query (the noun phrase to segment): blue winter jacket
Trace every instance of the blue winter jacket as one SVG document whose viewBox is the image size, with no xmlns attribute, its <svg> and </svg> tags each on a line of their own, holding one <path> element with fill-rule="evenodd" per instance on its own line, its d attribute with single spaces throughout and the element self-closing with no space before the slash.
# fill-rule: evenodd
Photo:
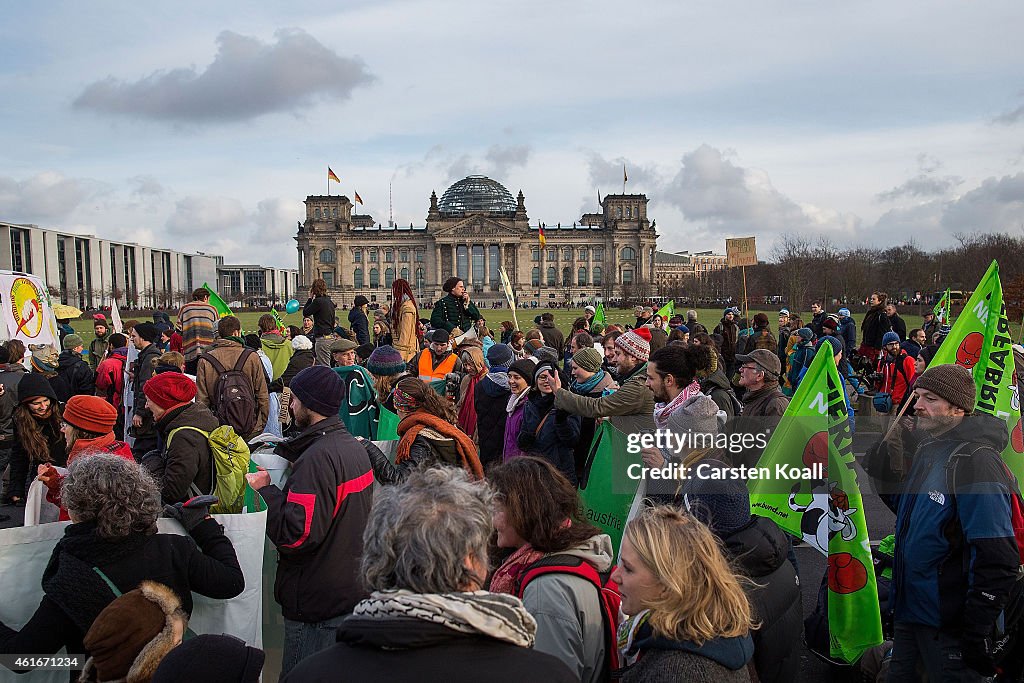
<svg viewBox="0 0 1024 683">
<path fill-rule="evenodd" d="M 891 603 L 895 621 L 925 625 L 983 637 L 989 634 L 1015 580 L 1020 559 L 1011 523 L 1009 478 L 999 456 L 1009 440 L 1005 421 L 986 415 L 974 415 L 938 438 L 926 437 L 917 448 L 902 493 L 882 498 L 897 514 Z M 961 452 L 974 454 L 958 458 L 954 476 L 946 467 L 953 451 L 964 442 L 970 442 Z M 955 484 L 955 496 L 949 489 Z"/>
<path fill-rule="evenodd" d="M 841 320 L 838 335 L 844 344 L 844 358 L 849 359 L 851 354 L 855 352 L 858 348 L 856 340 L 857 334 L 857 327 L 855 321 L 849 316 L 844 316 Z"/>
</svg>

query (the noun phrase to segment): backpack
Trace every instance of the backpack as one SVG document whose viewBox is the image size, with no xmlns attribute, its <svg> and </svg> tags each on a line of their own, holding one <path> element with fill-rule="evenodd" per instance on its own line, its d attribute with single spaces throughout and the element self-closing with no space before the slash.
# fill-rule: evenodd
<svg viewBox="0 0 1024 683">
<path fill-rule="evenodd" d="M 996 632 L 993 641 L 993 659 L 998 668 L 1004 669 L 1004 674 L 1011 670 L 1018 676 L 1024 668 L 1024 661 L 1020 654 L 1024 649 L 1024 570 L 1019 569 L 1016 581 L 1012 586 L 1002 613 L 996 623 Z M 1010 501 L 1011 526 L 1015 537 L 1020 565 L 1024 568 L 1024 501 L 1016 478 L 997 453 L 998 462 L 1002 465 L 1011 494 Z M 958 466 L 962 458 L 971 458 L 979 451 L 990 447 L 980 446 L 969 453 L 963 452 L 972 442 L 962 442 L 950 455 L 945 466 L 946 484 L 954 506 L 956 505 L 955 487 Z M 1014 677 L 1005 680 L 1016 680 Z"/>
<path fill-rule="evenodd" d="M 208 492 L 200 491 L 193 480 L 190 489 L 193 496 L 203 495 L 208 493 L 217 497 L 220 501 L 210 508 L 211 513 L 240 513 L 243 506 L 246 483 L 245 474 L 249 472 L 250 452 L 248 446 L 242 437 L 238 435 L 230 425 L 222 425 L 209 433 L 196 427 L 186 426 L 175 428 L 168 435 L 166 445 L 168 449 L 174 436 L 179 431 L 186 429 L 198 432 L 206 437 L 211 454 L 211 473 L 212 490 Z"/>
<path fill-rule="evenodd" d="M 201 354 L 200 358 L 208 361 L 219 375 L 211 398 L 213 402 L 211 409 L 222 425 L 230 425 L 238 434 L 247 435 L 255 431 L 258 411 L 253 385 L 249 377 L 242 369 L 249 356 L 255 352 L 250 349 L 243 349 L 230 372 L 210 353 Z"/>
<path fill-rule="evenodd" d="M 619 654 L 617 640 L 621 598 L 617 586 L 610 579 L 611 572 L 599 572 L 590 564 L 579 557 L 571 555 L 557 554 L 547 556 L 530 565 L 522 574 L 517 583 L 516 594 L 521 600 L 529 582 L 541 575 L 561 573 L 581 577 L 590 583 L 598 592 L 604 630 L 605 652 L 605 668 L 600 680 L 606 681 L 611 679 L 611 674 L 620 668 Z"/>
</svg>

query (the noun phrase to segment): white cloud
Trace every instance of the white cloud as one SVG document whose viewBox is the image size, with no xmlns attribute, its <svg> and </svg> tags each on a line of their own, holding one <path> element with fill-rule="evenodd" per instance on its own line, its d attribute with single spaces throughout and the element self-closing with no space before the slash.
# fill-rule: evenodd
<svg viewBox="0 0 1024 683">
<path fill-rule="evenodd" d="M 45 171 L 25 180 L 0 176 L 0 215 L 6 220 L 43 225 L 65 219 L 84 203 L 110 191 L 106 184 L 94 180 L 79 178 L 68 178 L 57 172 Z"/>
<path fill-rule="evenodd" d="M 323 101 L 346 101 L 355 89 L 374 80 L 361 59 L 340 56 L 300 29 L 282 29 L 275 32 L 276 42 L 270 45 L 255 38 L 224 30 L 217 38 L 218 52 L 212 63 L 203 71 L 184 67 L 155 72 L 135 82 L 122 81 L 111 76 L 88 85 L 74 101 L 74 107 L 107 113 L 178 122 L 242 121 L 272 112 L 291 111 Z"/>
<path fill-rule="evenodd" d="M 235 198 L 216 197 L 188 196 L 176 202 L 175 209 L 166 222 L 167 231 L 182 236 L 204 236 L 214 238 L 219 234 L 237 229 L 246 225 L 248 221 L 248 217 L 240 202 Z"/>
</svg>

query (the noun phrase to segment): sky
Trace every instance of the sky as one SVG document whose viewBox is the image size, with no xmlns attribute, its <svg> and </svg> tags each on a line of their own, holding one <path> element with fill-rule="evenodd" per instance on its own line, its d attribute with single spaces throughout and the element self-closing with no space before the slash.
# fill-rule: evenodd
<svg viewBox="0 0 1024 683">
<path fill-rule="evenodd" d="M 916 244 L 926 250 L 955 243 L 957 235 L 979 232 L 1024 233 L 1024 85 L 1019 34 L 1024 8 L 1020 0 L 838 3 L 761 0 L 705 2 L 468 2 L 463 0 L 272 3 L 222 1 L 130 5 L 114 1 L 9 4 L 0 38 L 0 219 L 186 251 L 220 254 L 229 262 L 296 268 L 295 233 L 306 195 L 326 193 L 328 164 L 341 179 L 330 192 L 361 197 L 376 221 L 388 221 L 390 184 L 396 223 L 424 225 L 430 194 L 473 172 L 493 177 L 515 194 L 522 189 L 531 222 L 568 224 L 597 209 L 597 195 L 621 191 L 624 165 L 628 192 L 647 194 L 663 250 L 724 250 L 724 238 L 756 235 L 761 259 L 785 233 L 827 239 L 838 247 Z"/>
</svg>

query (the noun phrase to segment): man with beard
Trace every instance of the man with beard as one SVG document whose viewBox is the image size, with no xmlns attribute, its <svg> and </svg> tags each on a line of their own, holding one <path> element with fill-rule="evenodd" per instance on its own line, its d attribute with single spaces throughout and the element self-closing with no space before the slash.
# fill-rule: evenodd
<svg viewBox="0 0 1024 683">
<path fill-rule="evenodd" d="M 328 367 L 314 366 L 301 371 L 289 382 L 292 395 L 289 409 L 299 433 L 279 445 L 276 452 L 291 462 L 291 473 L 283 490 L 273 485 L 265 469 L 245 475 L 250 486 L 259 492 L 268 505 L 267 536 L 276 546 L 280 556 L 274 595 L 281 604 L 285 625 L 282 676 L 306 657 L 335 643 L 335 629 L 365 595 L 358 566 L 363 549 L 363 536 L 372 500 L 373 473 L 365 450 L 345 428 L 338 415 L 343 390 L 342 379 Z"/>
<path fill-rule="evenodd" d="M 646 367 L 650 352 L 650 330 L 644 327 L 626 332 L 614 340 L 614 367 L 619 386 L 613 393 L 597 398 L 576 395 L 562 385 L 557 373 L 554 381 L 555 399 L 554 407 L 585 418 L 609 418 L 613 426 L 624 433 L 645 432 L 654 430 L 654 397 L 646 385 Z"/>
<path fill-rule="evenodd" d="M 409 374 L 417 376 L 426 383 L 439 380 L 445 380 L 447 375 L 451 373 L 461 374 L 463 371 L 461 359 L 451 351 L 449 332 L 442 328 L 431 331 L 427 336 L 429 343 L 428 347 L 419 352 L 409 363 L 407 367 Z"/>
<path fill-rule="evenodd" d="M 927 671 L 928 680 L 981 681 L 994 674 L 992 639 L 995 625 L 1014 585 L 1020 560 L 1011 519 L 1014 484 L 1000 455 L 1009 440 L 1005 420 L 988 415 L 975 414 L 976 388 L 970 371 L 960 366 L 947 364 L 930 367 L 916 380 L 915 427 L 891 441 L 884 441 L 869 450 L 864 466 L 880 488 L 883 500 L 897 515 L 891 596 L 895 636 L 888 680 L 916 680 L 919 665 Z M 912 455 L 905 459 L 890 449 L 897 445 Z M 900 483 L 901 466 L 909 460 L 909 474 Z"/>
</svg>

